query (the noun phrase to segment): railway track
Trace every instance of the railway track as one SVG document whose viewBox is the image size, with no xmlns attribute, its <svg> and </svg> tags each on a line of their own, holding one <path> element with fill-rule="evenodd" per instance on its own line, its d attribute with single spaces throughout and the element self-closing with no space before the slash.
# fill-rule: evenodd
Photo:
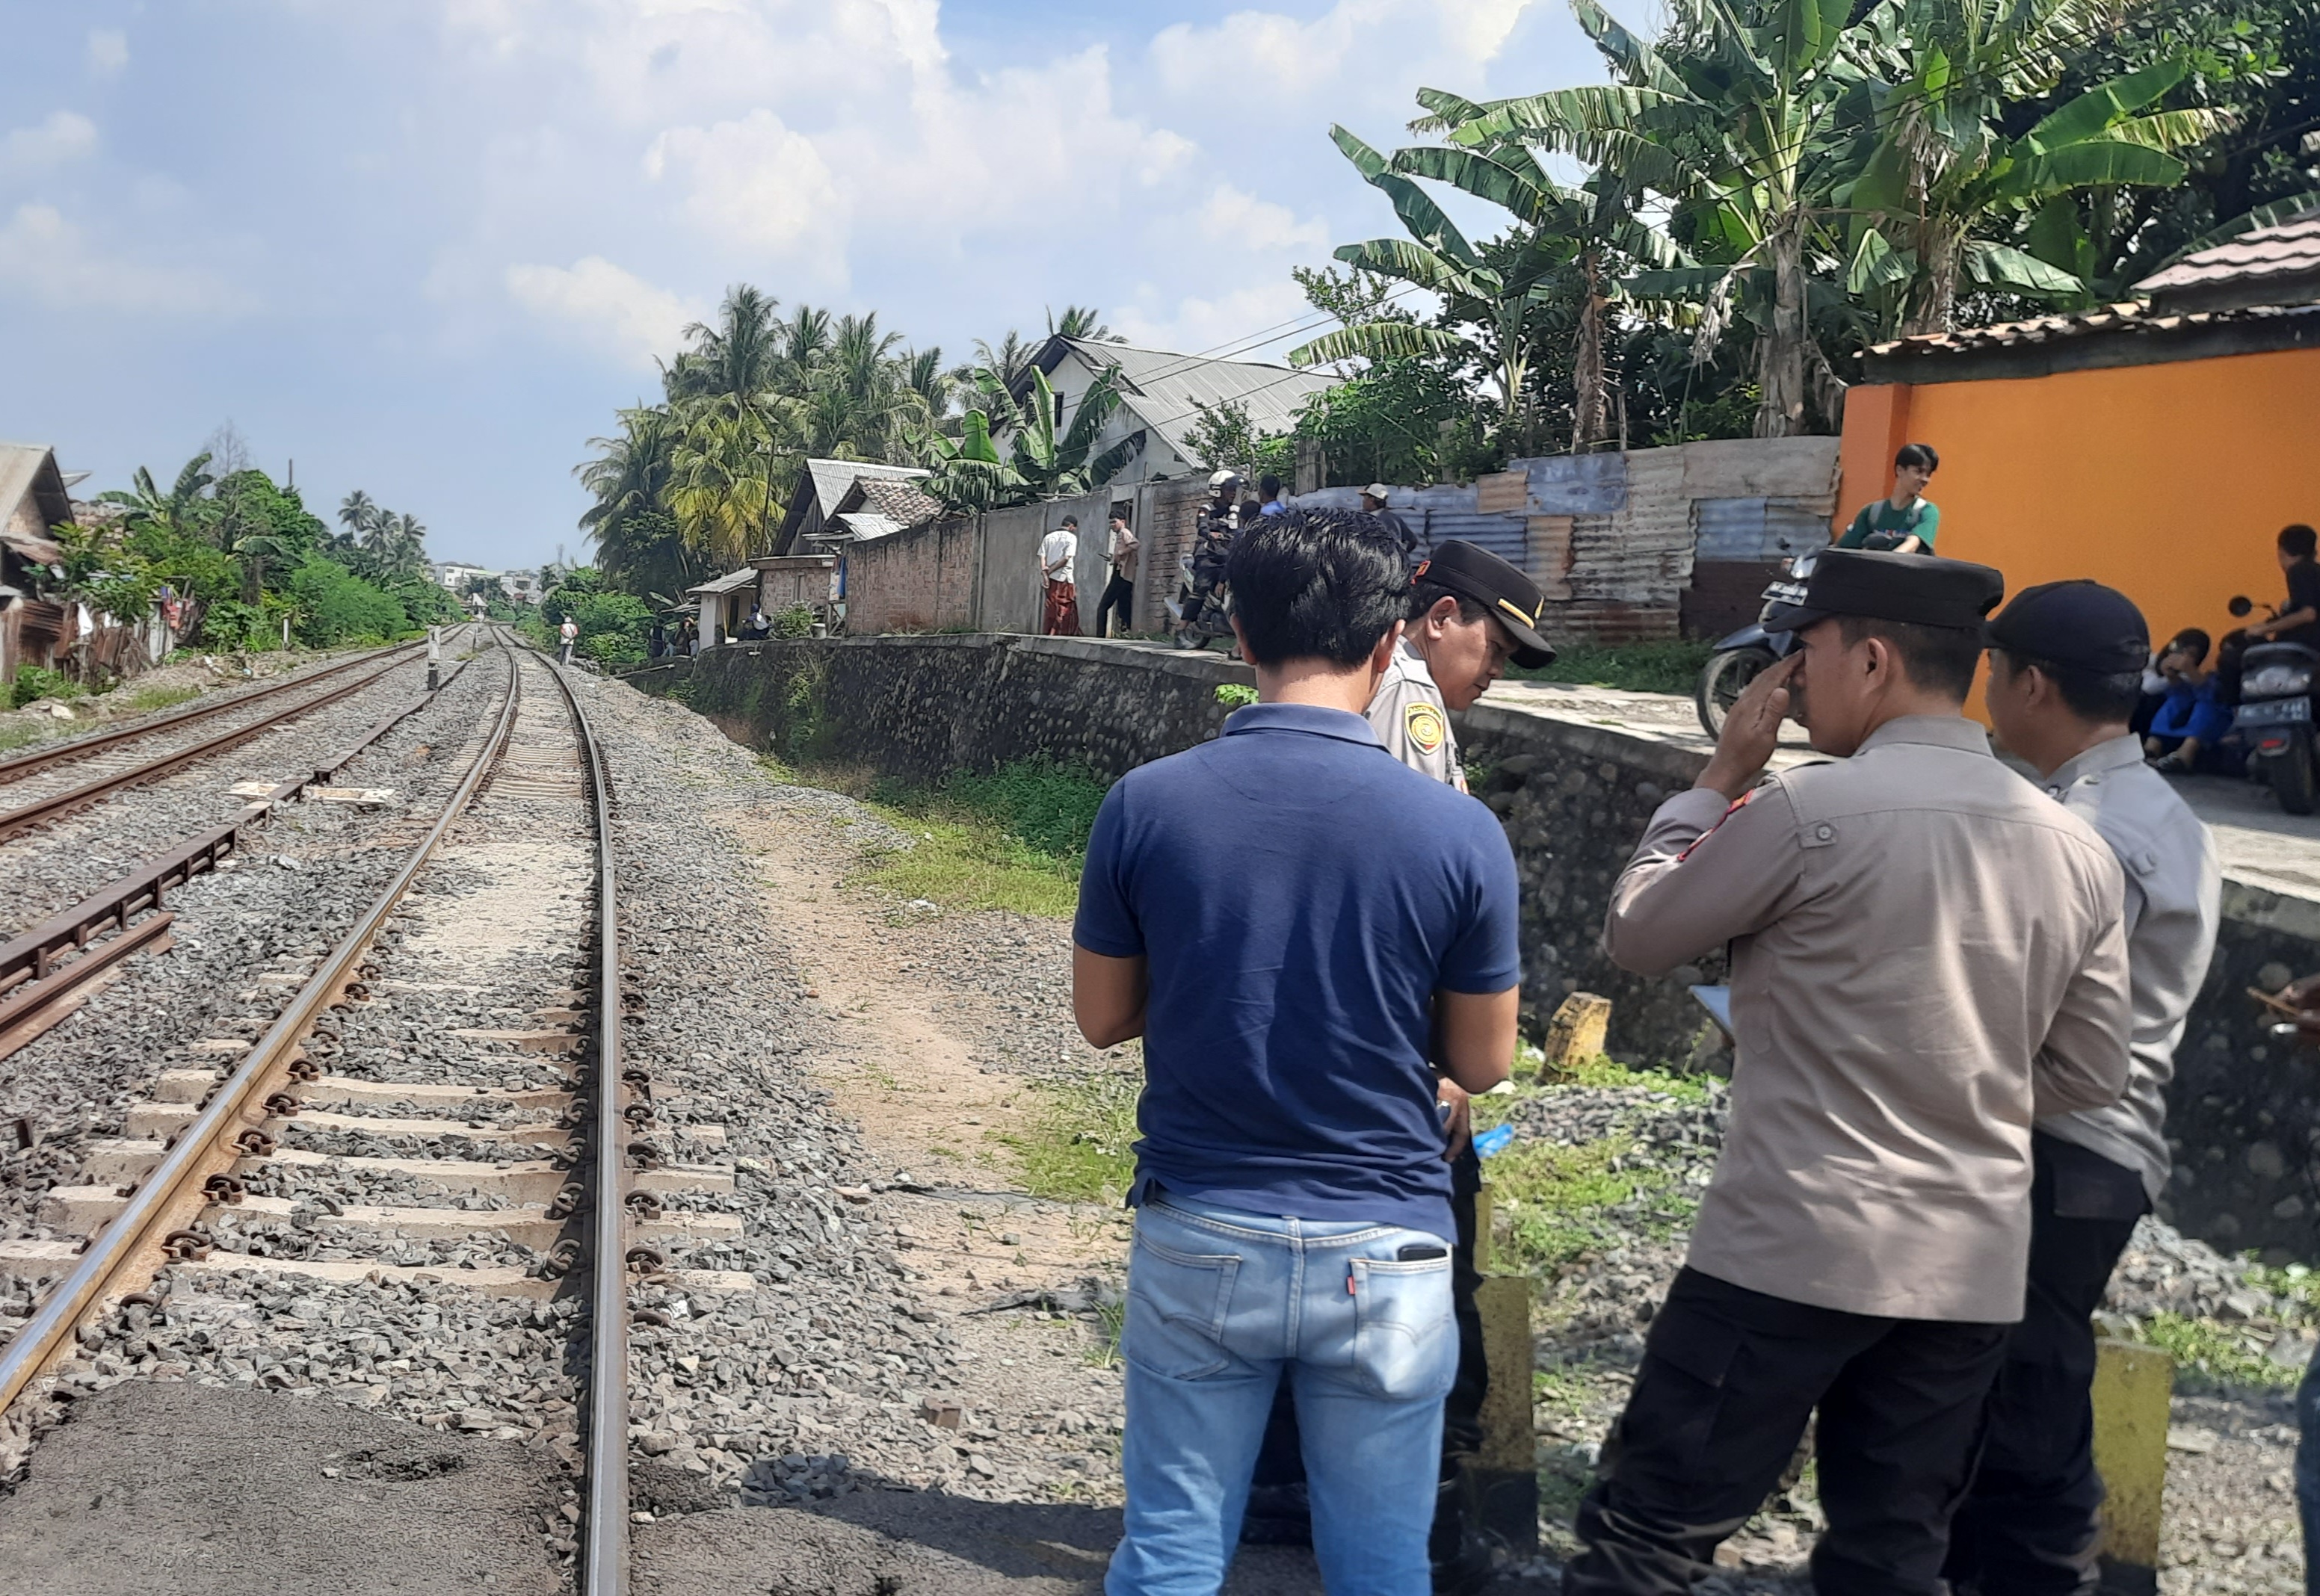
<svg viewBox="0 0 2320 1596">
<path fill-rule="evenodd" d="M 326 783 L 407 717 L 428 705 L 436 691 L 466 668 L 461 662 L 424 693 L 385 713 L 352 744 L 317 762 L 313 768 L 258 794 L 231 819 L 193 834 L 0 945 L 0 1059 L 8 1057 L 68 1017 L 99 986 L 113 978 L 122 960 L 141 950 L 167 951 L 171 916 L 165 911 L 166 896 L 239 850 L 245 829 L 267 817 L 277 805 L 296 799 L 310 786 Z"/>
<path fill-rule="evenodd" d="M 382 650 L 275 687 L 30 753 L 0 763 L 0 840 L 5 840 L 90 805 L 121 789 L 154 780 L 197 761 L 214 756 L 273 729 L 354 694 L 396 668 L 422 657 L 428 645 L 415 643 Z M 222 716 L 234 721 L 216 730 L 203 725 L 196 739 L 156 750 L 153 740 Z M 245 719 L 233 713 L 262 706 L 267 713 Z M 321 693 L 304 691 L 327 678 L 332 682 Z"/>
<path fill-rule="evenodd" d="M 296 988 L 261 1034 L 195 1041 L 188 1066 L 163 1072 L 150 1101 L 131 1106 L 119 1139 L 92 1143 L 77 1183 L 51 1189 L 40 1213 L 50 1238 L 0 1241 L 0 1272 L 50 1284 L 0 1351 L 0 1409 L 22 1429 L 49 1425 L 91 1357 L 148 1365 L 166 1331 L 220 1301 L 293 1326 L 361 1324 L 390 1301 L 427 1300 L 427 1312 L 485 1328 L 476 1360 L 509 1359 L 541 1376 L 490 1416 L 497 1428 L 547 1441 L 578 1477 L 571 1528 L 544 1527 L 586 1596 L 616 1596 L 628 1589 L 630 1336 L 634 1281 L 702 1294 L 749 1290 L 748 1275 L 669 1268 L 660 1248 L 739 1234 L 737 1218 L 681 1207 L 688 1194 L 730 1192 L 730 1168 L 675 1166 L 657 1151 L 650 1080 L 622 1061 L 619 925 L 607 764 L 578 700 L 557 666 L 501 642 L 507 685 L 472 741 L 474 758 L 398 870 L 334 947 L 251 973 L 257 986 Z M 365 1359 L 366 1396 L 403 1396 L 394 1360 Z M 645 1307 L 639 1321 L 666 1327 L 666 1316 Z"/>
</svg>

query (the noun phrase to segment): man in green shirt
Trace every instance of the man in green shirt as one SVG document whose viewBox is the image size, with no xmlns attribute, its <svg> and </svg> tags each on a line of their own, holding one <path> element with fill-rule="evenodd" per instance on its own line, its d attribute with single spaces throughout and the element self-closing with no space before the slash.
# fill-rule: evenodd
<svg viewBox="0 0 2320 1596">
<path fill-rule="evenodd" d="M 1922 495 L 1938 464 L 1938 456 L 1931 446 L 1909 443 L 1898 453 L 1895 464 L 1895 486 L 1891 496 L 1864 506 L 1835 545 L 1843 548 L 1933 554 L 1939 520 L 1939 509 Z"/>
</svg>

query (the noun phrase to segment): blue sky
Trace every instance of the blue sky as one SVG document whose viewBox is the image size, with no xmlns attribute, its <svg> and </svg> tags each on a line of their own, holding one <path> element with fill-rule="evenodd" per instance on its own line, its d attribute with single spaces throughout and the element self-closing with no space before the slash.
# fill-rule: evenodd
<svg viewBox="0 0 2320 1596">
<path fill-rule="evenodd" d="M 1289 270 L 1392 222 L 1326 139 L 1333 120 L 1391 146 L 1427 84 L 1483 98 L 1600 77 L 1561 0 L 1283 0 L 1267 11 L 1210 3 L 1106 6 L 1038 0 L 0 0 L 12 68 L 0 123 L 0 439 L 45 442 L 108 487 L 142 463 L 166 477 L 228 418 L 277 478 L 292 460 L 309 504 L 326 513 L 352 487 L 427 523 L 435 556 L 522 565 L 583 546 L 572 468 L 619 406 L 657 392 L 651 362 L 734 281 L 752 281 L 781 300 L 860 311 L 953 356 L 1068 302 L 1093 303 L 1137 343 L 1205 350 L 1295 318 L 1303 307 Z"/>
</svg>

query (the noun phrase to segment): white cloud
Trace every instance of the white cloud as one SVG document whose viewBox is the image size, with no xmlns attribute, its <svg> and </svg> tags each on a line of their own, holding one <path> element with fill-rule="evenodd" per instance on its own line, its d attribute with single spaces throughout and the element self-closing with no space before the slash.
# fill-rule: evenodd
<svg viewBox="0 0 2320 1596">
<path fill-rule="evenodd" d="M 737 121 L 670 129 L 654 140 L 644 158 L 644 172 L 656 181 L 672 178 L 689 191 L 684 205 L 689 217 L 708 233 L 743 246 L 783 257 L 843 239 L 847 212 L 828 166 L 813 142 L 787 127 L 775 113 L 761 108 Z"/>
<path fill-rule="evenodd" d="M 95 29 L 87 36 L 86 55 L 89 69 L 97 77 L 109 77 L 117 75 L 125 68 L 129 59 L 129 49 L 125 32 L 119 29 Z"/>
<path fill-rule="evenodd" d="M 503 279 L 506 291 L 521 305 L 539 317 L 568 326 L 588 344 L 639 368 L 650 368 L 655 356 L 674 352 L 684 325 L 704 318 L 706 307 L 657 286 L 599 257 L 591 255 L 567 268 L 535 263 L 508 266 Z"/>
<path fill-rule="evenodd" d="M 99 140 L 95 122 L 79 113 L 59 110 L 35 126 L 14 130 L 0 137 L 0 178 L 41 175 L 94 152 Z"/>
<path fill-rule="evenodd" d="M 1251 251 L 1291 249 L 1326 250 L 1330 241 L 1328 227 L 1318 220 L 1300 222 L 1286 206 L 1264 201 L 1229 184 L 1219 185 L 1199 214 L 1201 232 L 1212 239 Z"/>
<path fill-rule="evenodd" d="M 1300 287 L 1283 275 L 1267 273 L 1267 279 L 1213 295 L 1185 295 L 1164 304 L 1165 292 L 1150 283 L 1139 286 L 1135 302 L 1113 317 L 1113 326 L 1131 345 L 1187 353 L 1218 351 L 1232 358 L 1285 365 L 1285 351 L 1326 329 L 1329 323 L 1300 329 L 1301 323 L 1317 320 Z M 1270 332 L 1274 341 L 1251 347 L 1250 338 Z"/>
<path fill-rule="evenodd" d="M 55 308 L 96 310 L 164 316 L 215 316 L 237 313 L 250 309 L 249 298 L 204 269 L 168 267 L 142 263 L 99 248 L 52 205 L 32 203 L 19 206 L 0 233 L 0 288 L 14 289 L 40 302 Z"/>
</svg>

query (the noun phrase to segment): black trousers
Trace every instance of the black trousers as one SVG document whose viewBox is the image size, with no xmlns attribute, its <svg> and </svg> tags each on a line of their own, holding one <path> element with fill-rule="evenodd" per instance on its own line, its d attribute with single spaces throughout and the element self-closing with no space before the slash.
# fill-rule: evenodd
<svg viewBox="0 0 2320 1596">
<path fill-rule="evenodd" d="M 1453 1185 L 1452 1206 L 1455 1231 L 1453 1250 L 1454 1314 L 1459 1337 L 1459 1361 L 1455 1383 L 1445 1401 L 1443 1479 L 1452 1476 L 1455 1457 L 1478 1450 L 1482 1442 L 1481 1411 L 1489 1383 L 1482 1323 L 1474 1296 L 1481 1276 L 1475 1266 L 1476 1199 L 1482 1185 L 1479 1158 L 1470 1146 L 1452 1163 Z M 1277 1391 L 1252 1479 L 1253 1488 L 1260 1492 L 1304 1483 L 1300 1431 L 1287 1381 Z M 1280 1527 L 1258 1521 L 1248 1538 L 1263 1539 L 1280 1535 Z"/>
<path fill-rule="evenodd" d="M 1107 626 L 1106 616 L 1116 609 L 1119 620 L 1119 635 L 1126 635 L 1132 624 L 1134 584 L 1115 571 L 1103 591 L 1095 613 L 1092 635 L 1100 637 L 1112 635 Z"/>
<path fill-rule="evenodd" d="M 1805 1305 L 1745 1289 L 1685 1268 L 1653 1324 L 1632 1396 L 1604 1448 L 1601 1477 L 1581 1503 L 1575 1526 L 1583 1548 L 1565 1572 L 1563 1596 L 1678 1596 L 1710 1573 L 1714 1548 L 1757 1511 L 1790 1459 L 1816 1407 L 1819 1493 L 1829 1524 L 1811 1558 L 1818 1596 L 1940 1596 L 1949 1523 L 1971 1475 L 1987 1398 L 2006 1344 L 2007 1325 L 1880 1319 Z"/>
<path fill-rule="evenodd" d="M 2089 1596 L 2098 1587 L 2098 1510 L 2105 1493 L 2092 1457 L 2093 1419 L 2089 1390 L 2097 1366 L 2092 1320 L 2116 1263 L 2148 1202 L 2139 1174 L 2089 1150 L 2041 1133 L 2034 1135 L 2033 1233 L 2025 1318 L 2010 1334 L 1991 1402 L 1982 1464 L 1953 1523 L 1946 1574 L 1954 1583 L 1997 1596 Z"/>
</svg>

